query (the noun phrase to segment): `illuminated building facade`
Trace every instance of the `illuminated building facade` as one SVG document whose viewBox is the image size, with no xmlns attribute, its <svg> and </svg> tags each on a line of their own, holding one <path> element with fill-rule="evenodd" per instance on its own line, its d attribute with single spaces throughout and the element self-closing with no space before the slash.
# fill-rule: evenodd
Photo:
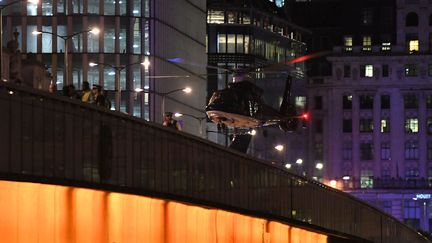
<svg viewBox="0 0 432 243">
<path fill-rule="evenodd" d="M 338 29 L 328 27 L 334 33 L 339 33 L 338 40 L 333 40 L 333 53 L 326 57 L 329 69 L 324 71 L 318 67 L 312 68 L 316 75 L 310 78 L 308 95 L 312 120 L 310 152 L 314 162 L 324 164 L 322 171 L 315 169 L 311 172 L 316 179 L 351 193 L 356 196 L 367 201 L 415 228 L 432 232 L 432 203 L 431 199 L 432 157 L 432 95 L 430 84 L 432 72 L 431 54 L 432 10 L 428 1 L 372 1 L 362 2 L 357 9 L 347 9 L 347 13 L 357 17 L 352 19 L 352 29 L 345 28 L 351 24 L 349 17 L 346 23 L 342 24 L 342 18 L 335 22 Z M 333 6 L 341 5 L 337 11 L 344 13 L 347 1 L 331 1 Z M 304 7 L 308 6 L 322 7 L 321 3 L 311 3 L 302 3 Z M 325 28 L 320 25 L 320 29 L 323 33 Z M 376 29 L 384 30 L 377 34 Z"/>
<path fill-rule="evenodd" d="M 18 35 L 19 50 L 24 58 L 31 53 L 36 55 L 36 59 L 42 62 L 47 66 L 60 91 L 66 82 L 74 85 L 77 89 L 81 89 L 83 81 L 102 85 L 109 95 L 114 105 L 115 95 L 119 83 L 121 94 L 121 111 L 149 120 L 161 121 L 161 97 L 154 93 L 165 93 L 186 85 L 197 91 L 193 97 L 185 98 L 179 94 L 173 94 L 166 98 L 166 109 L 192 113 L 202 110 L 205 103 L 205 95 L 200 95 L 200 90 L 205 90 L 203 79 L 193 74 L 203 74 L 206 68 L 188 65 L 187 63 L 205 63 L 205 3 L 186 1 L 162 0 L 114 0 L 40 0 L 37 5 L 23 1 L 9 6 L 3 10 L 3 27 L 4 31 L 3 44 L 12 39 L 15 31 Z M 86 31 L 96 26 L 100 31 L 98 35 Z M 175 58 L 182 58 L 183 63 L 174 63 Z M 38 35 L 32 34 L 35 30 L 45 32 Z M 96 66 L 90 66 L 90 62 L 100 63 Z M 136 89 L 145 89 L 144 92 L 135 92 Z M 145 60 L 149 66 L 140 65 Z M 65 48 L 66 42 L 68 47 L 66 55 Z M 193 30 L 187 27 L 194 25 Z M 6 1 L 3 5 L 14 1 Z"/>
<path fill-rule="evenodd" d="M 293 102 L 297 103 L 299 111 L 303 111 L 306 107 L 304 63 L 298 63 L 284 66 L 284 73 L 270 73 L 260 72 L 266 67 L 276 63 L 280 64 L 303 55 L 307 48 L 303 41 L 304 35 L 310 32 L 290 22 L 284 11 L 284 1 L 257 0 L 243 1 L 208 1 L 207 22 L 208 64 L 212 68 L 208 68 L 208 92 L 209 98 L 214 91 L 226 88 L 228 84 L 232 81 L 236 71 L 240 73 L 245 70 L 253 80 L 255 84 L 264 90 L 263 95 L 265 103 L 271 105 L 274 109 L 279 110 L 285 85 L 285 80 L 289 72 L 293 77 L 293 85 L 292 89 L 294 94 Z M 305 140 L 295 138 L 296 133 L 288 134 L 284 133 L 276 128 L 266 128 L 268 133 L 267 137 L 263 137 L 261 129 L 252 141 L 252 148 L 250 152 L 264 159 L 275 159 L 279 163 L 285 163 L 300 158 L 305 159 L 305 152 L 301 145 L 302 143 L 306 146 Z M 216 125 L 210 126 L 208 136 L 212 140 L 224 144 L 228 144 L 226 136 L 216 133 Z M 275 152 L 273 148 L 275 144 L 285 144 L 283 153 Z M 299 134 L 306 131 L 299 128 Z M 300 152 L 292 152 L 296 149 Z"/>
</svg>

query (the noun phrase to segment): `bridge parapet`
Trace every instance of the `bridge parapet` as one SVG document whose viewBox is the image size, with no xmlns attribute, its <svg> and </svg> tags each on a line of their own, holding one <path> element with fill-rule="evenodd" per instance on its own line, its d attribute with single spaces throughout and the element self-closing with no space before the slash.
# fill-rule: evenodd
<svg viewBox="0 0 432 243">
<path fill-rule="evenodd" d="M 0 178 L 92 187 L 167 198 L 279 220 L 302 227 L 311 228 L 322 232 L 370 242 L 428 242 L 424 237 L 392 217 L 346 194 L 311 180 L 294 175 L 285 170 L 214 144 L 206 140 L 170 129 L 142 120 L 56 95 L 6 83 L 0 83 L 0 132 L 1 136 L 0 153 Z"/>
</svg>

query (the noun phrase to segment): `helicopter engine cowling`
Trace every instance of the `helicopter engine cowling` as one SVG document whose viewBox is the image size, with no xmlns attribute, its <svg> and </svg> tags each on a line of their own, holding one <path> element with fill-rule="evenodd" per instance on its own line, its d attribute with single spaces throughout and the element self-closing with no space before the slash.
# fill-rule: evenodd
<svg viewBox="0 0 432 243">
<path fill-rule="evenodd" d="M 287 132 L 292 132 L 296 131 L 296 130 L 298 126 L 298 119 L 292 118 L 294 119 L 289 119 L 282 121 L 279 123 L 279 127 L 282 131 Z"/>
</svg>

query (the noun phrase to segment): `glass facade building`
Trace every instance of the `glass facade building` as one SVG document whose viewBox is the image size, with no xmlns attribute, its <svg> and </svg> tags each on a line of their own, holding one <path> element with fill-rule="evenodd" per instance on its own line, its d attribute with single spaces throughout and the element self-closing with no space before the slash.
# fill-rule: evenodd
<svg viewBox="0 0 432 243">
<path fill-rule="evenodd" d="M 158 106 L 152 108 L 151 102 L 160 102 L 160 97 L 153 98 L 152 94 L 178 87 L 161 87 L 151 82 L 152 78 L 156 75 L 181 75 L 172 66 L 158 71 L 157 65 L 162 66 L 160 62 L 156 63 L 155 58 L 163 61 L 166 66 L 167 59 L 175 57 L 170 54 L 181 48 L 188 48 L 191 41 L 196 41 L 203 47 L 199 55 L 204 57 L 205 7 L 184 1 L 186 3 L 182 9 L 165 8 L 164 5 L 175 5 L 177 1 L 165 0 L 161 1 L 141 0 L 40 0 L 38 4 L 27 3 L 26 1 L 16 2 L 5 0 L 0 5 L 13 4 L 3 9 L 3 44 L 14 38 L 14 33 L 18 33 L 18 47 L 24 60 L 31 55 L 46 65 L 60 91 L 65 84 L 73 84 L 76 89 L 81 89 L 83 81 L 87 81 L 91 84 L 101 84 L 114 104 L 116 90 L 120 87 L 121 93 L 121 111 L 149 120 L 159 119 Z M 189 35 L 187 28 L 176 28 L 169 17 L 179 13 L 192 16 L 187 20 L 193 23 L 200 21 L 204 23 L 197 26 L 197 33 L 203 35 L 195 40 L 184 40 L 184 46 L 171 48 L 159 38 L 167 37 L 167 29 L 175 29 L 180 35 L 177 40 Z M 99 28 L 100 34 L 94 34 L 88 31 L 93 28 Z M 137 88 L 150 90 L 156 92 L 134 92 Z M 140 65 L 143 60 L 151 64 L 148 66 Z M 35 29 L 43 34 L 34 35 Z M 89 66 L 91 62 L 100 64 L 95 66 Z M 191 71 L 185 66 L 186 72 Z M 166 36 L 161 36 L 160 31 Z M 185 59 L 189 57 L 180 56 Z M 157 25 L 162 22 L 162 26 Z"/>
</svg>

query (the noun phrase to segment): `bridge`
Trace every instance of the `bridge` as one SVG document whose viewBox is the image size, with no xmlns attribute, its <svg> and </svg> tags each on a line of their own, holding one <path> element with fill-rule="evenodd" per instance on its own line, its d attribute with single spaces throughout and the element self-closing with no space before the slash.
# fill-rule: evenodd
<svg viewBox="0 0 432 243">
<path fill-rule="evenodd" d="M 284 169 L 228 149 L 200 138 L 123 114 L 107 110 L 64 97 L 8 83 L 2 82 L 0 88 L 0 242 L 219 242 L 259 242 L 316 243 L 373 242 L 382 243 L 407 242 L 411 243 L 430 242 L 422 235 L 383 212 L 349 195 L 314 181 L 290 173 Z"/>
</svg>

